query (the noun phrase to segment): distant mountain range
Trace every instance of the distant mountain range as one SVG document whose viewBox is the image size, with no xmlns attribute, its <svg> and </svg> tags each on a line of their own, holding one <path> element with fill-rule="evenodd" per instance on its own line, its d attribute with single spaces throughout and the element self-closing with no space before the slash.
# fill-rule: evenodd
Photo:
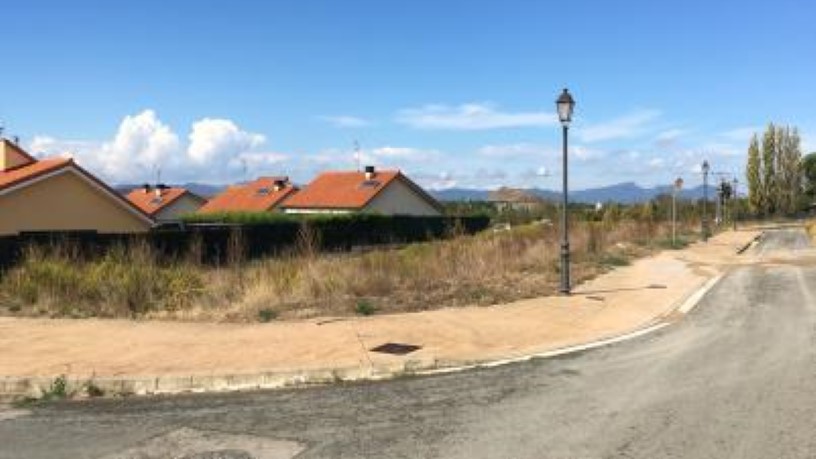
<svg viewBox="0 0 816 459">
<path fill-rule="evenodd" d="M 592 203 L 599 202 L 616 202 L 628 204 L 648 201 L 661 194 L 671 193 L 671 186 L 647 188 L 642 187 L 632 182 L 626 182 L 610 186 L 570 191 L 569 196 L 570 200 L 574 202 Z M 431 190 L 430 192 L 433 196 L 442 201 L 484 201 L 488 199 L 489 190 L 462 188 L 451 188 L 443 190 Z M 548 200 L 560 199 L 561 193 L 556 191 L 534 188 L 526 191 Z M 679 197 L 683 199 L 697 199 L 703 197 L 703 187 L 701 185 L 696 187 L 682 190 Z M 709 195 L 712 196 L 714 192 L 713 187 L 709 186 Z"/>
<path fill-rule="evenodd" d="M 671 187 L 667 186 L 648 188 L 641 187 L 633 182 L 626 182 L 618 184 L 602 187 L 570 191 L 570 200 L 574 202 L 592 203 L 599 202 L 616 202 L 628 204 L 648 201 L 661 194 L 671 193 Z M 440 201 L 486 201 L 491 190 L 464 188 L 450 188 L 442 190 L 429 190 L 430 194 Z M 174 184 L 183 187 L 198 195 L 208 198 L 220 193 L 227 186 L 198 183 Z M 546 189 L 533 188 L 526 190 L 547 200 L 553 200 L 560 199 L 560 192 Z M 684 199 L 697 199 L 703 197 L 703 189 L 701 185 L 693 188 L 683 189 L 679 196 Z M 114 187 L 118 191 L 124 194 L 143 185 L 124 184 Z M 709 184 L 709 196 L 713 196 L 714 188 Z"/>
</svg>

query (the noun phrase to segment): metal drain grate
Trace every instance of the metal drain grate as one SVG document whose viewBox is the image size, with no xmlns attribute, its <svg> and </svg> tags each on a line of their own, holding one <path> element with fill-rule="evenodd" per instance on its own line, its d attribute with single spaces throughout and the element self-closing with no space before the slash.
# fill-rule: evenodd
<svg viewBox="0 0 816 459">
<path fill-rule="evenodd" d="M 373 348 L 369 351 L 374 352 L 383 353 L 397 355 L 405 355 L 415 351 L 422 348 L 421 346 L 399 343 L 393 343 L 389 342 Z"/>
</svg>

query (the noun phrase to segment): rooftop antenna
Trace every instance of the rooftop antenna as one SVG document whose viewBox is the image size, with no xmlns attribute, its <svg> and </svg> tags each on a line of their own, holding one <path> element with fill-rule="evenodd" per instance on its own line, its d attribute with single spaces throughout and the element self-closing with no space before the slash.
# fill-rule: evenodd
<svg viewBox="0 0 816 459">
<path fill-rule="evenodd" d="M 5 129 L 4 123 L 1 120 L 0 122 L 0 138 L 4 137 L 3 136 L 3 133 Z"/>
<path fill-rule="evenodd" d="M 247 183 L 247 179 L 248 169 L 247 161 L 245 157 L 241 157 L 240 160 L 242 168 L 242 179 L 243 183 Z"/>
<path fill-rule="evenodd" d="M 359 143 L 355 138 L 354 143 L 354 157 L 356 164 L 357 168 L 357 172 L 360 172 L 362 168 L 361 165 L 361 160 L 360 147 Z"/>
<path fill-rule="evenodd" d="M 159 164 L 154 164 L 154 172 L 156 176 L 156 185 L 160 184 L 161 182 L 161 168 Z"/>
</svg>

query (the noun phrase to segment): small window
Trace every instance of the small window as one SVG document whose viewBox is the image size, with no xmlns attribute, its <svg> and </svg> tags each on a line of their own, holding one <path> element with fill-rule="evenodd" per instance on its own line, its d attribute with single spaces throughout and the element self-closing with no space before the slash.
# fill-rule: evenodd
<svg viewBox="0 0 816 459">
<path fill-rule="evenodd" d="M 162 204 L 163 200 L 161 197 L 155 197 L 149 202 L 153 205 L 158 205 Z"/>
<path fill-rule="evenodd" d="M 263 188 L 259 188 L 256 193 L 259 196 L 265 196 L 269 195 L 271 191 L 270 190 L 268 187 L 261 187 Z"/>
<path fill-rule="evenodd" d="M 360 188 L 376 188 L 380 186 L 381 182 L 374 180 L 365 180 L 360 186 Z"/>
</svg>

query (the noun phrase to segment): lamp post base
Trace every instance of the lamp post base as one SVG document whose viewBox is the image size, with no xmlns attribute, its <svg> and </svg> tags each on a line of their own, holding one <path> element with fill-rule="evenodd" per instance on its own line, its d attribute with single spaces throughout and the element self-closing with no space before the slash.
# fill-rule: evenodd
<svg viewBox="0 0 816 459">
<path fill-rule="evenodd" d="M 560 256 L 561 262 L 561 281 L 559 289 L 559 293 L 566 296 L 571 295 L 570 278 L 570 262 L 569 243 L 562 243 Z"/>
</svg>

